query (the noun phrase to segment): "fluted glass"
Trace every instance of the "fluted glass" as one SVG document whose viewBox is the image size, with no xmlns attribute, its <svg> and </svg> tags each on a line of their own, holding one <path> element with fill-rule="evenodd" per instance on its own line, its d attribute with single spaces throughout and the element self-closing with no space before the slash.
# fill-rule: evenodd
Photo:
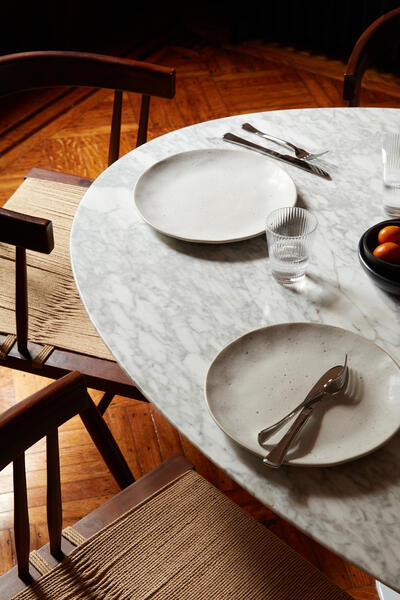
<svg viewBox="0 0 400 600">
<path fill-rule="evenodd" d="M 384 187 L 383 188 L 383 206 L 385 211 L 389 216 L 394 217 L 400 216 L 400 133 L 391 132 L 383 135 L 382 148 L 383 174 Z"/>
<path fill-rule="evenodd" d="M 317 227 L 317 219 L 312 213 L 305 209 L 298 207 L 285 207 L 276 210 L 269 214 L 266 221 L 266 233 L 271 271 L 276 280 L 283 285 L 291 285 L 304 279 L 310 257 L 315 231 Z"/>
</svg>

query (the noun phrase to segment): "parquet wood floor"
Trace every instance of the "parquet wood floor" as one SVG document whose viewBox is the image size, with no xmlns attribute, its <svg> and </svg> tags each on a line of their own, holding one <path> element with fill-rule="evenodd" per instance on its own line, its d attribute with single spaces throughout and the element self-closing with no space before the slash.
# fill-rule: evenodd
<svg viewBox="0 0 400 600">
<path fill-rule="evenodd" d="M 344 64 L 323 57 L 253 41 L 237 46 L 200 37 L 189 36 L 167 44 L 146 58 L 151 61 L 177 67 L 177 94 L 173 101 L 153 100 L 148 139 L 197 122 L 246 112 L 303 107 L 342 106 L 341 89 Z M 25 174 L 33 165 L 94 178 L 107 166 L 107 124 L 111 112 L 112 94 L 106 91 L 59 89 L 26 94 L 0 102 L 0 206 L 22 181 Z M 364 600 L 377 598 L 374 582 L 371 577 L 332 553 L 260 504 L 214 465 L 166 420 L 154 406 L 118 397 L 112 403 L 105 416 L 135 476 L 140 477 L 175 452 L 184 454 L 204 476 L 318 567 L 330 578 L 356 598 Z M 79 420 L 75 418 L 60 429 L 64 514 L 64 525 L 71 524 L 115 494 L 117 487 L 92 444 Z M 46 543 L 44 446 L 41 441 L 27 453 L 27 462 L 32 548 Z M 10 467 L 0 472 L 0 573 L 8 570 L 15 562 L 12 522 L 12 476 Z M 47 383 L 43 378 L 4 369 L 0 369 L 0 411 L 5 409 Z M 390 75 L 371 72 L 362 99 L 363 105 L 400 107 L 400 82 Z M 137 127 L 138 103 L 136 97 L 125 98 L 121 154 L 131 150 Z"/>
</svg>

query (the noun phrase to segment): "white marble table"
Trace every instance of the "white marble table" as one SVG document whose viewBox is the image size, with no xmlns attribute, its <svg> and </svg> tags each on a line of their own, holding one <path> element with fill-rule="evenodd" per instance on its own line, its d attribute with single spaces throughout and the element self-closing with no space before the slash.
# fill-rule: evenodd
<svg viewBox="0 0 400 600">
<path fill-rule="evenodd" d="M 336 467 L 324 468 L 285 467 L 279 470 L 268 470 L 259 459 L 234 443 L 218 428 L 207 410 L 203 392 L 205 375 L 212 359 L 229 342 L 247 331 L 279 322 L 305 321 L 341 326 L 374 341 L 400 362 L 399 300 L 376 288 L 358 264 L 357 243 L 362 232 L 374 223 L 386 219 L 381 207 L 381 166 L 380 143 L 382 131 L 400 128 L 399 109 L 334 108 L 268 112 L 210 121 L 175 131 L 152 141 L 122 157 L 94 182 L 81 202 L 72 228 L 71 251 L 73 270 L 82 299 L 94 324 L 116 359 L 149 398 L 175 426 L 220 467 L 267 506 L 324 545 L 393 588 L 400 590 L 400 439 L 397 435 L 381 449 L 365 458 Z M 305 288 L 297 293 L 275 284 L 267 270 L 266 242 L 263 236 L 240 243 L 216 246 L 187 243 L 160 235 L 141 220 L 133 205 L 133 190 L 140 173 L 158 160 L 184 150 L 215 147 L 235 148 L 221 141 L 221 135 L 227 131 L 242 135 L 240 124 L 246 120 L 270 133 L 287 137 L 310 149 L 331 149 L 324 162 L 334 179 L 330 182 L 278 162 L 296 182 L 300 204 L 313 210 L 319 221 L 316 249 Z"/>
</svg>

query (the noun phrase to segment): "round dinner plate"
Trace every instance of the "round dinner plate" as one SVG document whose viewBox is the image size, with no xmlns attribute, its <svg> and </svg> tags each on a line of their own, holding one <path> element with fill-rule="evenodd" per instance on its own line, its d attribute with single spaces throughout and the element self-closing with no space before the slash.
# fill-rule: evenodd
<svg viewBox="0 0 400 600">
<path fill-rule="evenodd" d="M 236 442 L 263 457 L 269 452 L 258 445 L 257 435 L 260 430 L 278 421 L 300 403 L 323 373 L 331 367 L 342 364 L 348 354 L 349 380 L 345 391 L 334 397 L 324 397 L 294 442 L 287 457 L 288 464 L 302 466 L 331 466 L 359 458 L 377 449 L 396 433 L 400 426 L 400 369 L 396 362 L 382 349 L 372 342 L 354 333 L 338 327 L 308 323 L 285 323 L 262 328 L 245 334 L 228 345 L 214 359 L 207 374 L 205 386 L 206 401 L 212 416 L 221 429 Z M 270 447 L 278 441 L 290 425 L 292 421 L 267 440 Z"/>
<path fill-rule="evenodd" d="M 145 171 L 138 180 L 134 192 L 135 205 L 145 221 L 159 232 L 185 241 L 208 243 L 220 243 L 238 241 L 257 236 L 265 231 L 265 220 L 268 213 L 277 208 L 295 205 L 297 195 L 294 182 L 286 172 L 272 161 L 253 153 L 227 149 L 199 149 L 176 154 L 158 162 Z"/>
</svg>

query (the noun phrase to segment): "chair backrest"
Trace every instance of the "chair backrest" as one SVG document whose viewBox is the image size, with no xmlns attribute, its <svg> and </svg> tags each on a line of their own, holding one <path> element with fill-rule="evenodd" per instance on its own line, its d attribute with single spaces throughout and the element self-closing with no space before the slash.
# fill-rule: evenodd
<svg viewBox="0 0 400 600">
<path fill-rule="evenodd" d="M 400 7 L 386 13 L 374 21 L 362 34 L 359 38 L 354 47 L 349 58 L 344 76 L 343 98 L 348 101 L 348 106 L 359 106 L 361 83 L 365 71 L 379 52 L 386 48 L 391 44 L 396 43 L 398 44 L 400 40 Z"/>
<path fill-rule="evenodd" d="M 31 580 L 29 572 L 29 553 L 30 541 L 25 466 L 25 451 L 46 435 L 47 479 L 47 515 L 51 553 L 58 559 L 62 558 L 61 547 L 62 513 L 59 460 L 58 427 L 78 413 L 87 430 L 121 488 L 126 487 L 134 481 L 132 474 L 110 431 L 98 411 L 87 391 L 84 378 L 80 373 L 75 371 L 67 375 L 12 407 L 0 415 L 0 470 L 13 461 L 15 543 L 19 577 L 29 584 Z"/>
<path fill-rule="evenodd" d="M 48 220 L 31 216 L 0 208 L 0 242 L 16 246 L 15 273 L 15 308 L 17 343 L 19 352 L 26 358 L 30 358 L 28 350 L 28 299 L 26 249 L 48 254 L 54 249 L 54 240 L 52 223 Z"/>
<path fill-rule="evenodd" d="M 122 99 L 122 91 L 142 94 L 142 99 L 136 147 L 146 142 L 150 97 L 173 98 L 175 93 L 175 70 L 170 68 L 143 62 L 106 55 L 68 51 L 32 51 L 0 56 L 0 96 L 36 88 L 60 86 L 80 86 L 115 90 L 109 149 L 108 165 L 118 159 L 119 148 Z"/>
<path fill-rule="evenodd" d="M 136 147 L 146 142 L 148 122 L 150 97 L 173 98 L 175 91 L 175 70 L 170 68 L 133 60 L 98 54 L 67 51 L 36 51 L 0 56 L 0 96 L 37 88 L 59 86 L 79 86 L 110 89 L 114 90 L 114 103 L 111 124 L 108 164 L 113 163 L 119 156 L 122 98 L 123 91 L 138 93 L 142 95 Z M 26 264 L 26 249 L 50 253 L 54 245 L 52 226 L 51 222 L 44 219 L 38 219 L 0 208 L 0 242 L 16 245 L 16 292 L 15 296 L 16 312 L 16 327 L 18 350 L 25 358 L 31 359 L 28 349 L 28 298 Z"/>
</svg>

